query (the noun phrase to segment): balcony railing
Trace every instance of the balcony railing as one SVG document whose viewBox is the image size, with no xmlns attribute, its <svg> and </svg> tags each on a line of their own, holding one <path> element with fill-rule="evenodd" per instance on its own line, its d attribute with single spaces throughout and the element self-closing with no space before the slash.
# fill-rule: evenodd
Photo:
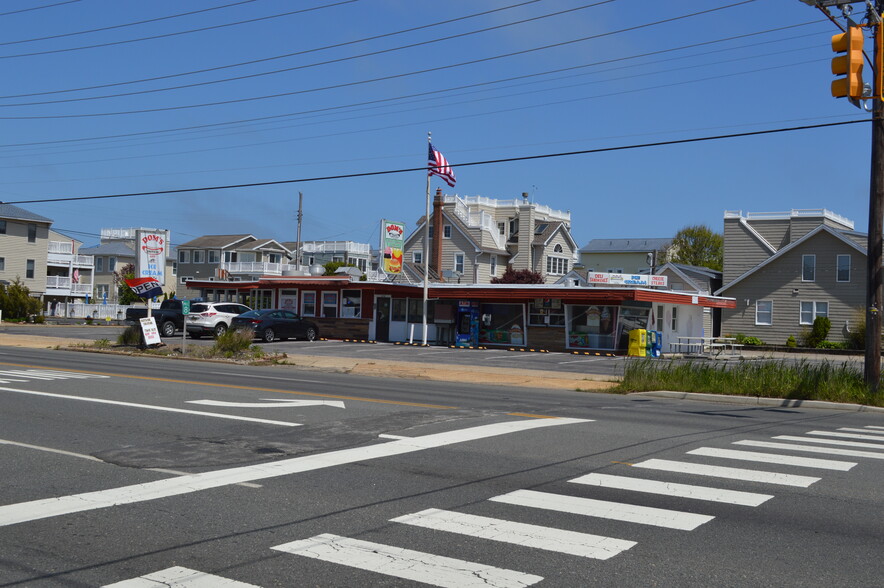
<svg viewBox="0 0 884 588">
<path fill-rule="evenodd" d="M 219 270 L 223 270 L 231 274 L 237 274 L 279 276 L 285 271 L 297 269 L 297 266 L 293 265 L 279 263 L 259 262 L 223 262 L 218 265 Z"/>
<path fill-rule="evenodd" d="M 312 242 L 308 241 L 301 243 L 302 253 L 351 253 L 368 255 L 370 252 L 370 245 L 365 243 L 361 243 L 349 241 L 326 241 Z"/>
<path fill-rule="evenodd" d="M 46 293 L 56 295 L 80 295 L 84 296 L 92 293 L 93 287 L 92 283 L 72 283 L 71 277 L 65 276 L 47 276 L 46 281 Z"/>
</svg>

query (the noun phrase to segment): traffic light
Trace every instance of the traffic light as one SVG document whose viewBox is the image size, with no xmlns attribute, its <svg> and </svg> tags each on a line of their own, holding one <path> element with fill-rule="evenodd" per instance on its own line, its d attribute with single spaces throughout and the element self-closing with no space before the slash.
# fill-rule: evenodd
<svg viewBox="0 0 884 588">
<path fill-rule="evenodd" d="M 858 99 L 863 97 L 863 83 L 862 76 L 864 39 L 861 27 L 857 26 L 849 26 L 846 32 L 833 36 L 831 42 L 833 51 L 840 54 L 832 59 L 831 69 L 833 74 L 845 76 L 834 80 L 831 84 L 831 92 L 833 97 L 845 97 Z"/>
</svg>

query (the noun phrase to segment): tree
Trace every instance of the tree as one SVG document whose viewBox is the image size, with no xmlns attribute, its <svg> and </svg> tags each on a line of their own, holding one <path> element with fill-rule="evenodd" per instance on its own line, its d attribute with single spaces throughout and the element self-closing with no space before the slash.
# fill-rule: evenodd
<svg viewBox="0 0 884 588">
<path fill-rule="evenodd" d="M 515 270 L 509 266 L 501 277 L 495 277 L 491 278 L 491 283 L 498 284 L 541 284 L 545 283 L 543 276 L 540 273 L 529 270 L 529 269 Z"/>
<path fill-rule="evenodd" d="M 4 317 L 11 319 L 22 319 L 26 318 L 30 315 L 37 315 L 41 313 L 41 304 L 40 300 L 31 296 L 29 288 L 22 283 L 17 276 L 13 283 L 4 286 L 0 286 L 0 308 Z"/>
<path fill-rule="evenodd" d="M 121 267 L 120 270 L 114 273 L 114 280 L 117 290 L 117 303 L 124 305 L 130 304 L 141 300 L 125 282 L 125 279 L 131 279 L 135 277 L 135 265 L 130 263 Z"/>
<path fill-rule="evenodd" d="M 666 257 L 672 262 L 708 268 L 721 271 L 723 267 L 723 236 L 705 225 L 694 225 L 685 227 L 678 231 L 666 253 Z"/>
</svg>

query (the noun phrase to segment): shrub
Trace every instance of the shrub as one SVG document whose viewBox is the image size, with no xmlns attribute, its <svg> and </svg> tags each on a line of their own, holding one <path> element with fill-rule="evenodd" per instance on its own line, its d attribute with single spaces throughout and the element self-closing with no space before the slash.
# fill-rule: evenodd
<svg viewBox="0 0 884 588">
<path fill-rule="evenodd" d="M 230 329 L 216 338 L 213 348 L 213 352 L 224 356 L 231 357 L 252 347 L 253 335 L 251 331 L 235 329 Z"/>
<path fill-rule="evenodd" d="M 130 346 L 140 346 L 142 343 L 142 334 L 140 326 L 133 325 L 126 328 L 118 337 L 117 342 L 119 345 Z"/>
<path fill-rule="evenodd" d="M 831 320 L 827 317 L 820 316 L 815 318 L 814 322 L 807 340 L 807 346 L 814 348 L 818 347 L 820 343 L 826 339 L 831 327 Z"/>
<path fill-rule="evenodd" d="M 41 311 L 41 304 L 39 299 L 31 296 L 29 288 L 21 283 L 20 279 L 17 276 L 13 283 L 4 286 L 0 286 L 0 309 L 5 320 L 16 319 L 25 319 L 31 315 L 38 315 Z"/>
<path fill-rule="evenodd" d="M 844 349 L 848 348 L 846 343 L 824 340 L 817 344 L 816 348 L 823 349 Z"/>
<path fill-rule="evenodd" d="M 741 333 L 737 333 L 734 337 L 737 344 L 750 345 L 765 345 L 764 341 L 757 337 L 753 336 L 747 336 Z"/>
<path fill-rule="evenodd" d="M 859 350 L 865 349 L 865 343 L 866 327 L 865 316 L 861 310 L 855 313 L 855 317 L 851 322 L 847 336 L 849 348 Z"/>
<path fill-rule="evenodd" d="M 794 336 L 795 335 L 790 335 L 787 340 L 786 342 L 786 346 L 790 348 L 796 348 L 797 346 L 797 342 Z"/>
</svg>

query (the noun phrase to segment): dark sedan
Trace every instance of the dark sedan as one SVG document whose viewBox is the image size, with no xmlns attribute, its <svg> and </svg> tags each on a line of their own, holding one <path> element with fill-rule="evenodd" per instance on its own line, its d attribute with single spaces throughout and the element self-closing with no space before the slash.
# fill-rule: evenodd
<svg viewBox="0 0 884 588">
<path fill-rule="evenodd" d="M 313 322 L 303 319 L 297 314 L 291 311 L 283 309 L 263 309 L 246 312 L 232 319 L 231 328 L 244 330 L 248 329 L 252 331 L 256 337 L 266 342 L 290 338 L 297 339 L 315 340 L 319 334 L 318 327 Z"/>
</svg>

